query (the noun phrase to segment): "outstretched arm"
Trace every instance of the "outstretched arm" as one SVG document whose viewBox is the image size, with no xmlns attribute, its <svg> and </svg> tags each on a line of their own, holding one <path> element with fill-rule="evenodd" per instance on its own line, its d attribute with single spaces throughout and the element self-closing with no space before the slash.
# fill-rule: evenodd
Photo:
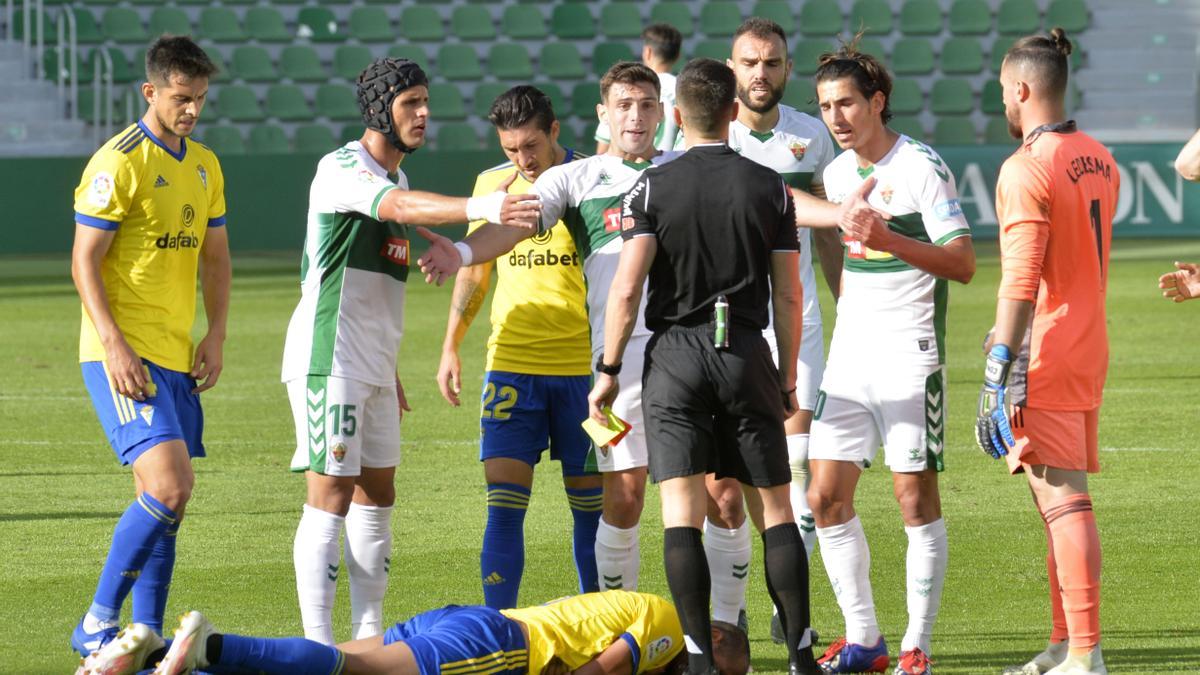
<svg viewBox="0 0 1200 675">
<path fill-rule="evenodd" d="M 1185 179 L 1191 181 L 1200 181 L 1200 130 L 1198 130 L 1181 150 L 1175 161 L 1175 169 Z"/>
<path fill-rule="evenodd" d="M 452 197 L 430 192 L 395 189 L 385 193 L 376 210 L 380 219 L 412 225 L 435 226 L 464 223 L 469 221 L 482 220 L 520 228 L 537 229 L 541 202 L 536 194 L 507 194 L 506 190 L 518 174 L 514 171 L 513 175 L 498 185 L 496 192 L 471 198 Z"/>
<path fill-rule="evenodd" d="M 1196 264 L 1180 262 L 1175 262 L 1176 271 L 1171 272 L 1161 275 L 1159 281 L 1159 288 L 1163 291 L 1163 296 L 1171 299 L 1177 303 L 1200 297 L 1200 268 Z"/>
</svg>

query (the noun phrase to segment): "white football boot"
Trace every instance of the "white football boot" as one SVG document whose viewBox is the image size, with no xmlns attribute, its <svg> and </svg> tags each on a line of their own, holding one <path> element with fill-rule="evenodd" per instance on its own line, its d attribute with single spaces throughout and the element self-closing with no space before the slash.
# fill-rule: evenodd
<svg viewBox="0 0 1200 675">
<path fill-rule="evenodd" d="M 206 655 L 207 638 L 216 631 L 204 615 L 197 611 L 191 611 L 180 616 L 180 625 L 176 630 L 169 650 L 162 660 L 156 665 L 153 675 L 181 675 L 208 666 Z"/>
<path fill-rule="evenodd" d="M 1098 644 L 1086 654 L 1079 655 L 1068 654 L 1064 661 L 1050 670 L 1046 671 L 1046 675 L 1107 675 L 1108 671 L 1104 663 L 1100 647 Z"/>
<path fill-rule="evenodd" d="M 133 675 L 144 669 L 149 655 L 164 646 L 164 640 L 147 626 L 139 623 L 133 623 L 117 633 L 116 637 L 81 661 L 81 665 L 76 671 L 76 675 Z"/>
<path fill-rule="evenodd" d="M 1020 666 L 1015 666 L 1007 668 L 1003 671 L 1003 675 L 1040 675 L 1047 672 L 1064 662 L 1068 654 L 1068 640 L 1053 642 L 1042 652 L 1033 657 L 1030 661 Z"/>
</svg>

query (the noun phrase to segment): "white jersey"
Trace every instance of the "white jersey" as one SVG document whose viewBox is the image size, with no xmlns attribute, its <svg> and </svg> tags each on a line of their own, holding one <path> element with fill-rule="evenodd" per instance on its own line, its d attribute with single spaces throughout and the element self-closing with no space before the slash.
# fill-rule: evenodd
<svg viewBox="0 0 1200 675">
<path fill-rule="evenodd" d="M 885 359 L 899 355 L 914 357 L 928 356 L 928 363 L 944 364 L 944 342 L 948 283 L 889 254 L 868 249 L 859 242 L 847 240 L 837 317 L 830 357 L 831 364 L 844 350 L 843 358 L 869 353 Z M 878 163 L 865 169 L 859 167 L 856 153 L 848 150 L 837 157 L 824 171 L 824 184 L 829 200 L 840 203 L 870 175 L 878 180 L 867 200 L 872 207 L 891 214 L 890 228 L 901 235 L 940 246 L 971 233 L 962 212 L 951 171 L 931 148 L 902 134 L 896 143 Z"/>
<path fill-rule="evenodd" d="M 604 342 L 604 324 L 608 293 L 617 268 L 622 242 L 620 235 L 620 215 L 622 198 L 632 187 L 645 169 L 672 159 L 680 154 L 673 152 L 660 155 L 651 162 L 634 163 L 612 155 L 599 155 L 552 167 L 544 172 L 532 186 L 528 193 L 539 195 L 541 202 L 541 219 L 543 223 L 563 222 L 572 237 L 583 262 L 583 271 L 587 284 L 587 300 L 593 352 L 603 351 Z M 651 335 L 644 322 L 646 295 L 644 291 L 631 337 Z"/>
<path fill-rule="evenodd" d="M 682 137 L 674 118 L 676 76 L 669 73 L 657 73 L 660 84 L 660 102 L 662 103 L 664 116 L 656 130 L 654 145 L 658 149 L 665 152 L 676 149 L 676 139 Z M 594 140 L 607 144 L 611 142 L 611 133 L 608 124 L 600 121 L 594 136 Z"/>
<path fill-rule="evenodd" d="M 823 122 L 807 114 L 785 105 L 778 105 L 779 120 L 770 132 L 756 132 L 737 120 L 729 125 L 729 146 L 741 155 L 778 172 L 790 187 L 811 192 L 813 187 L 823 184 L 822 173 L 834 157 L 833 145 Z M 799 273 L 803 291 L 803 320 L 805 325 L 821 325 L 821 318 L 813 266 L 810 228 L 802 227 L 797 229 L 800 246 Z M 767 333 L 773 335 L 773 326 L 768 326 Z"/>
<path fill-rule="evenodd" d="M 391 178 L 356 140 L 321 158 L 310 189 L 305 246 L 301 266 L 301 297 L 289 324 L 283 357 L 282 381 L 313 375 L 343 377 L 378 386 L 394 385 L 396 358 L 402 334 L 405 286 L 409 269 L 408 226 L 379 220 L 377 209 L 386 192 L 409 187 L 403 172 Z"/>
</svg>

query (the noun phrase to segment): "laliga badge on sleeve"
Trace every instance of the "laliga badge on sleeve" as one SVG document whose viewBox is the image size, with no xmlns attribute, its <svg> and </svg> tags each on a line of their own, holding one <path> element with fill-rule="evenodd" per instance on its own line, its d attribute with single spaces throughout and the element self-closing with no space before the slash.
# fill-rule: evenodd
<svg viewBox="0 0 1200 675">
<path fill-rule="evenodd" d="M 594 421 L 589 415 L 582 423 L 582 427 L 592 440 L 599 447 L 615 445 L 630 431 L 631 425 L 614 414 L 610 407 L 606 407 L 601 411 L 606 415 L 607 423 L 603 425 Z"/>
</svg>

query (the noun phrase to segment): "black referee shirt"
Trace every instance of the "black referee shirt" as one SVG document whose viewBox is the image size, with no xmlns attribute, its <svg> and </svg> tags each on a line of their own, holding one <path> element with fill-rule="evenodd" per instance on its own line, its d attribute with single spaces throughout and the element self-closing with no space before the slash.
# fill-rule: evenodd
<svg viewBox="0 0 1200 675">
<path fill-rule="evenodd" d="M 646 170 L 623 200 L 621 227 L 623 239 L 653 235 L 657 240 L 657 253 L 650 269 L 645 324 L 656 332 L 673 325 L 698 326 L 711 320 L 714 301 L 723 294 L 729 299 L 731 323 L 762 330 L 768 325 L 768 304 L 770 297 L 770 256 L 773 251 L 799 251 L 792 196 L 778 173 L 742 156 L 723 143 L 694 146 L 676 160 Z"/>
</svg>

